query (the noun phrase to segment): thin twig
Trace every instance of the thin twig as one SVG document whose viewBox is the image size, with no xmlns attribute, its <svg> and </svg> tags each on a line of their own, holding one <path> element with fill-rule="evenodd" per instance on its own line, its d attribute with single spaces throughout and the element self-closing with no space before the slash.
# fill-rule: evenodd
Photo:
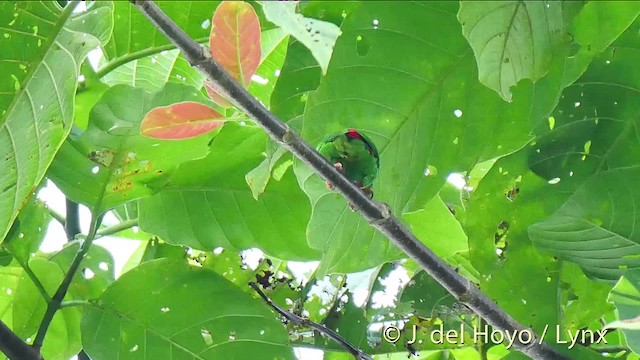
<svg viewBox="0 0 640 360">
<path fill-rule="evenodd" d="M 251 286 L 266 303 L 287 320 L 294 323 L 299 326 L 311 328 L 327 336 L 344 348 L 358 360 L 373 360 L 373 358 L 356 347 L 343 338 L 332 330 L 320 324 L 314 322 L 306 318 L 301 317 L 289 311 L 283 309 L 272 301 L 260 288 L 255 282 L 249 282 L 249 286 Z"/>
<path fill-rule="evenodd" d="M 330 182 L 361 214 L 368 222 L 417 263 L 456 298 L 486 320 L 497 329 L 519 334 L 526 330 L 530 332 L 531 338 L 527 335 L 515 339 L 513 346 L 531 358 L 556 360 L 569 359 L 541 341 L 532 329 L 527 328 L 520 324 L 468 280 L 459 274 L 415 237 L 391 212 L 388 206 L 369 199 L 365 194 L 313 148 L 268 110 L 211 58 L 208 51 L 192 39 L 181 29 L 152 1 L 130 0 L 182 53 L 186 60 L 205 75 L 225 97 L 262 127 L 275 140 L 309 166 L 325 180 Z"/>
<path fill-rule="evenodd" d="M 75 240 L 76 236 L 81 235 L 79 204 L 74 202 L 68 198 L 66 200 L 66 213 L 65 230 L 68 242 Z M 67 307 L 79 305 L 81 303 L 89 303 L 85 300 L 71 300 L 73 301 L 61 302 L 60 305 L 60 309 Z M 77 354 L 78 360 L 89 360 L 89 357 L 83 349 Z M 91 66 L 87 67 L 92 70 Z"/>
<path fill-rule="evenodd" d="M 89 232 L 85 240 L 84 240 L 71 264 L 69 269 L 60 285 L 48 305 L 44 316 L 34 341 L 33 346 L 40 351 L 45 336 L 51 322 L 55 314 L 60 308 L 61 304 L 76 273 L 82 261 L 88 252 L 93 241 L 96 235 L 97 230 L 101 222 L 103 217 L 102 215 L 98 216 L 92 215 L 92 218 Z"/>
<path fill-rule="evenodd" d="M 4 322 L 0 321 L 0 351 L 8 358 L 14 360 L 42 360 L 42 357 L 37 350 L 27 344 L 10 329 Z"/>
</svg>

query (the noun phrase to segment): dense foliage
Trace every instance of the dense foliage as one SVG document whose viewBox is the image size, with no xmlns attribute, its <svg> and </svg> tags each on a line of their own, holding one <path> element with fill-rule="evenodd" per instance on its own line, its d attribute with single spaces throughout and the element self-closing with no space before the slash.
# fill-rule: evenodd
<svg viewBox="0 0 640 360">
<path fill-rule="evenodd" d="M 94 2 L 81 11 L 54 1 L 0 2 L 0 240 L 0 320 L 28 344 L 37 343 L 45 360 L 65 360 L 82 351 L 92 359 L 295 359 L 294 348 L 322 349 L 325 360 L 352 359 L 342 346 L 307 328 L 283 323 L 247 283 L 256 280 L 277 305 L 331 328 L 351 344 L 378 359 L 526 359 L 503 341 L 473 337 L 486 325 L 365 221 L 307 165 L 292 157 L 197 72 L 156 28 L 128 1 Z M 364 1 L 252 2 L 178 1 L 157 3 L 185 32 L 211 50 L 211 55 L 256 98 L 314 146 L 332 133 L 355 127 L 373 141 L 380 153 L 380 170 L 372 188 L 376 198 L 390 207 L 430 249 L 469 279 L 521 324 L 532 328 L 552 346 L 566 348 L 574 359 L 640 359 L 640 230 L 640 189 L 640 110 L 640 2 L 608 1 Z M 92 214 L 91 229 L 85 234 L 70 230 L 78 213 L 57 214 L 36 194 L 50 180 L 66 195 L 68 210 L 81 203 Z M 111 253 L 91 240 L 107 236 L 127 238 L 140 244 L 119 276 Z M 39 251 L 49 224 L 65 224 L 70 241 L 60 252 Z M 457 330 L 458 340 L 436 344 L 432 336 L 435 330 Z M 67 273 L 71 281 L 58 310 L 55 294 Z M 404 328 L 395 344 L 383 336 L 390 325 Z M 296 274 L 301 262 L 320 261 L 312 273 Z M 264 255 L 253 265 L 246 249 L 259 249 Z M 85 255 L 77 273 L 72 272 L 78 252 Z M 398 274 L 408 274 L 409 282 L 397 282 Z M 106 217 L 118 219 L 107 226 Z"/>
</svg>

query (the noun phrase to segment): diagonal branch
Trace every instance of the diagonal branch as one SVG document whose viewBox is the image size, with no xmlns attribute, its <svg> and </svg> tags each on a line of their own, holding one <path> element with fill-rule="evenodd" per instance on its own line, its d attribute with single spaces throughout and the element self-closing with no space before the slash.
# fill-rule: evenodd
<svg viewBox="0 0 640 360">
<path fill-rule="evenodd" d="M 255 282 L 249 282 L 249 286 L 253 288 L 263 300 L 282 316 L 289 321 L 295 323 L 296 325 L 311 328 L 327 336 L 336 342 L 344 348 L 358 360 L 373 360 L 373 358 L 350 343 L 332 330 L 320 324 L 314 322 L 306 318 L 301 317 L 289 311 L 283 309 L 275 303 L 263 292 Z"/>
<path fill-rule="evenodd" d="M 516 338 L 513 346 L 533 359 L 568 359 L 542 341 L 533 331 L 520 324 L 468 280 L 460 275 L 416 238 L 390 211 L 387 205 L 370 200 L 361 190 L 344 176 L 312 147 L 267 109 L 224 71 L 222 67 L 213 60 L 205 49 L 181 29 L 152 1 L 138 0 L 130 0 L 182 53 L 189 63 L 200 71 L 221 91 L 223 95 L 260 125 L 271 137 L 312 168 L 323 178 L 333 184 L 336 188 L 362 215 L 371 225 L 383 234 L 407 255 L 414 260 L 457 299 L 482 317 L 497 329 L 519 334 L 527 330 L 525 335 Z"/>
<path fill-rule="evenodd" d="M 4 322 L 0 321 L 0 352 L 10 359 L 33 360 L 42 360 L 43 358 L 36 349 L 28 345 L 9 328 Z"/>
</svg>

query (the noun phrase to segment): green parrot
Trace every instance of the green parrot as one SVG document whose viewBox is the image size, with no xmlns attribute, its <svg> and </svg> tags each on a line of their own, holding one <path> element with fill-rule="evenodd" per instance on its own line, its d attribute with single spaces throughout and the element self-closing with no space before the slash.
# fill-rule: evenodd
<svg viewBox="0 0 640 360">
<path fill-rule="evenodd" d="M 362 189 L 369 198 L 373 198 L 373 192 L 371 188 L 379 170 L 379 155 L 374 143 L 365 135 L 352 128 L 345 131 L 333 134 L 327 138 L 317 146 L 317 151 L 322 155 L 350 180 L 355 184 Z M 333 185 L 327 182 L 327 188 L 334 189 Z"/>
</svg>

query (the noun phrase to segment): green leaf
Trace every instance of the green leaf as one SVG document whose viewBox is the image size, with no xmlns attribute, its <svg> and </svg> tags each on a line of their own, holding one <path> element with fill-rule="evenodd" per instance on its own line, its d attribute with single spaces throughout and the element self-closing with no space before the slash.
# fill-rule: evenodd
<svg viewBox="0 0 640 360">
<path fill-rule="evenodd" d="M 141 200 L 140 228 L 155 235 L 170 243 L 207 251 L 217 247 L 240 250 L 257 247 L 269 254 L 279 258 L 306 260 L 317 259 L 317 252 L 306 243 L 305 230 L 310 211 L 308 201 L 297 186 L 292 172 L 288 172 L 280 181 L 272 181 L 258 200 L 254 199 L 251 190 L 245 180 L 246 173 L 257 166 L 264 158 L 261 154 L 267 141 L 267 136 L 260 128 L 227 122 L 212 143 L 210 153 L 206 158 L 183 164 L 168 185 L 155 196 Z"/>
<path fill-rule="evenodd" d="M 264 13 L 267 19 L 280 27 L 286 32 L 294 37 L 309 49 L 322 69 L 323 73 L 327 71 L 333 48 L 337 38 L 341 35 L 340 28 L 332 23 L 305 17 L 295 12 L 297 2 L 273 2 L 267 1 L 261 3 L 263 8 Z"/>
<path fill-rule="evenodd" d="M 640 166 L 613 170 L 595 175 L 586 183 L 556 212 L 547 220 L 529 227 L 529 233 L 537 246 L 562 258 L 577 263 L 590 275 L 597 278 L 615 281 L 629 269 L 640 268 L 640 239 L 634 230 L 637 225 L 638 219 L 634 214 L 638 211 L 636 203 L 640 204 L 640 191 L 633 184 L 640 180 Z"/>
<path fill-rule="evenodd" d="M 546 251 L 579 264 L 589 276 L 616 281 L 626 269 L 640 265 L 638 240 L 633 230 L 636 220 L 633 214 L 637 192 L 633 185 L 638 181 L 639 147 L 640 141 L 636 135 L 636 105 L 638 98 L 640 76 L 627 70 L 640 60 L 640 41 L 636 38 L 640 23 L 636 22 L 604 53 L 595 59 L 585 74 L 572 86 L 566 89 L 564 97 L 553 114 L 556 126 L 536 142 L 529 162 L 533 170 L 544 179 L 576 192 L 552 217 L 531 227 L 529 232 L 536 245 Z M 604 183 L 613 180 L 619 183 Z"/>
<path fill-rule="evenodd" d="M 636 19 L 640 13 L 640 3 L 633 1 L 614 2 L 610 1 L 588 1 L 581 10 L 574 18 L 570 32 L 574 39 L 575 44 L 579 49 L 576 55 L 567 59 L 567 70 L 563 77 L 565 86 L 574 82 L 587 68 L 593 58 L 608 48 Z M 576 6 L 569 2 L 564 6 Z"/>
<path fill-rule="evenodd" d="M 616 284 L 609 295 L 608 300 L 615 304 L 619 320 L 629 320 L 636 319 L 638 315 L 638 310 L 640 307 L 640 272 L 637 268 L 627 272 Z M 627 339 L 627 344 L 632 351 L 640 354 L 640 333 L 635 330 L 623 328 L 623 332 Z"/>
<path fill-rule="evenodd" d="M 431 249 L 436 255 L 443 259 L 448 259 L 458 252 L 463 252 L 468 250 L 467 237 L 462 228 L 449 209 L 444 203 L 439 196 L 436 196 L 425 205 L 424 209 L 411 213 L 406 214 L 402 217 L 409 225 L 415 236 Z"/>
<path fill-rule="evenodd" d="M 81 263 L 78 271 L 74 276 L 68 291 L 74 299 L 81 299 L 90 300 L 97 299 L 107 287 L 115 280 L 114 271 L 114 260 L 111 254 L 103 247 L 93 244 L 89 251 Z M 57 264 L 63 269 L 69 268 L 78 251 L 79 246 L 79 242 L 72 242 L 49 258 L 51 261 Z"/>
<path fill-rule="evenodd" d="M 565 330 L 574 332 L 588 326 L 601 318 L 607 313 L 614 309 L 610 302 L 606 301 L 607 296 L 611 290 L 611 284 L 595 281 L 588 279 L 577 265 L 566 261 L 562 266 L 561 279 L 561 288 L 566 289 L 565 300 L 567 305 L 563 313 L 563 322 Z"/>
<path fill-rule="evenodd" d="M 564 36 L 563 31 L 565 26 L 563 15 L 562 4 L 558 2 L 526 1 L 519 0 L 515 1 L 493 1 L 485 2 L 461 1 L 458 16 L 465 36 L 473 49 L 478 66 L 479 80 L 488 87 L 498 93 L 504 100 L 512 101 L 511 87 L 523 79 L 529 79 L 535 82 L 547 74 Z"/>
<path fill-rule="evenodd" d="M 82 324 L 83 346 L 90 357 L 97 359 L 142 359 L 153 357 L 168 359 L 194 358 L 199 359 L 243 359 L 254 358 L 256 354 L 269 354 L 270 358 L 295 359 L 285 329 L 272 312 L 258 299 L 250 296 L 211 270 L 190 266 L 180 262 L 162 259 L 148 262 L 126 273 L 107 289 L 97 304 L 86 309 Z"/>
<path fill-rule="evenodd" d="M 81 348 L 80 337 L 80 312 L 76 307 L 59 310 L 54 316 L 50 328 L 45 337 L 42 350 L 42 354 L 48 359 L 65 360 L 78 353 Z M 27 274 L 23 272 L 14 294 L 13 319 L 13 331 L 19 336 L 25 339 L 35 335 L 46 310 L 47 304 Z M 36 257 L 28 263 L 51 297 L 57 289 L 63 278 L 64 274 L 62 270 L 56 263 L 42 258 Z M 71 296 L 67 295 L 67 299 Z"/>
<path fill-rule="evenodd" d="M 409 305 L 413 309 L 413 313 L 419 316 L 426 318 L 438 317 L 444 314 L 452 308 L 455 302 L 455 298 L 444 288 L 427 273 L 424 271 L 420 271 L 415 275 L 404 289 L 399 297 L 399 302 Z"/>
<path fill-rule="evenodd" d="M 62 10 L 53 2 L 29 1 L 25 2 L 2 2 L 0 6 L 0 23 L 1 31 L 0 46 L 3 50 L 3 59 L 0 63 L 0 149 L 0 165 L 4 170 L 0 182 L 0 236 L 2 239 L 28 197 L 42 179 L 56 152 L 71 128 L 73 112 L 73 94 L 76 87 L 80 64 L 89 51 L 107 39 L 112 25 L 110 15 L 113 4 L 105 2 L 94 3 L 92 11 L 71 16 L 72 6 Z"/>
<path fill-rule="evenodd" d="M 167 38 L 138 10 L 132 4 L 125 2 L 114 2 L 114 22 L 113 35 L 108 43 L 103 48 L 108 61 L 97 71 L 101 75 L 106 73 L 105 69 L 112 68 L 127 62 L 163 51 L 174 49 Z M 201 42 L 205 42 L 208 38 L 209 32 L 210 18 L 220 1 L 183 1 L 178 3 L 173 1 L 158 1 L 156 3 L 166 15 L 170 17 L 174 22 L 190 36 Z"/>
<path fill-rule="evenodd" d="M 143 89 L 149 92 L 157 92 L 168 82 L 180 83 L 198 88 L 202 87 L 202 77 L 197 70 L 190 67 L 183 58 L 179 57 L 179 51 L 175 49 L 157 52 L 159 53 L 148 56 L 134 59 L 116 68 L 112 71 L 104 75 L 101 80 L 105 83 L 112 86 L 119 84 L 125 84 Z"/>
<path fill-rule="evenodd" d="M 437 192 L 451 172 L 469 170 L 478 162 L 515 151 L 529 139 L 531 129 L 540 117 L 546 116 L 557 103 L 564 63 L 555 64 L 548 76 L 533 85 L 524 83 L 516 89 L 513 104 L 506 103 L 478 81 L 474 58 L 465 38 L 461 35 L 457 17 L 457 2 L 406 3 L 400 6 L 390 2 L 364 2 L 348 16 L 342 26 L 343 35 L 338 39 L 329 71 L 316 91 L 308 97 L 304 118 L 303 137 L 314 145 L 329 134 L 350 127 L 356 127 L 373 139 L 381 154 L 381 169 L 373 187 L 375 198 L 390 205 L 394 213 L 411 212 L 421 209 Z M 299 182 L 314 206 L 307 232 L 311 246 L 326 250 L 319 272 L 351 272 L 365 269 L 404 256 L 382 236 L 373 230 L 359 214 L 349 211 L 346 202 L 335 193 L 328 192 L 323 181 L 300 162 L 293 162 Z M 430 165 L 435 171 L 425 177 L 425 171 Z M 377 30 L 371 26 L 372 19 L 378 19 Z"/>
<path fill-rule="evenodd" d="M 52 218 L 44 204 L 33 197 L 27 203 L 25 207 L 20 213 L 14 226 L 18 227 L 6 238 L 2 244 L 21 264 L 27 264 L 33 253 L 37 252 L 46 234 L 47 227 Z"/>
<path fill-rule="evenodd" d="M 284 62 L 286 58 L 287 48 L 289 41 L 289 37 L 285 32 L 277 28 L 276 29 L 266 30 L 261 33 L 261 37 L 262 51 L 260 63 L 255 75 L 259 76 L 260 82 L 254 80 L 249 84 L 248 91 L 269 109 L 271 98 Z"/>
<path fill-rule="evenodd" d="M 322 73 L 309 50 L 301 43 L 294 39 L 290 39 L 287 51 L 287 55 L 279 77 L 271 98 L 271 111 L 279 117 L 284 122 L 290 123 L 301 119 L 309 92 L 315 90 L 320 83 Z"/>
<path fill-rule="evenodd" d="M 247 183 L 251 189 L 254 199 L 258 200 L 259 195 L 263 193 L 271 177 L 271 173 L 281 157 L 287 153 L 286 149 L 273 141 L 267 142 L 266 154 L 266 158 L 255 168 L 246 174 L 245 178 Z"/>
<path fill-rule="evenodd" d="M 205 156 L 208 151 L 207 145 L 210 135 L 203 135 L 189 140 L 177 142 L 156 140 L 145 138 L 140 135 L 140 123 L 146 113 L 154 108 L 183 101 L 192 101 L 208 104 L 212 103 L 195 89 L 187 86 L 170 83 L 152 97 L 143 90 L 121 85 L 110 88 L 92 110 L 88 129 L 76 140 L 72 139 L 65 143 L 51 168 L 50 177 L 71 200 L 87 205 L 95 213 L 101 213 L 131 200 L 151 195 L 166 182 L 179 163 Z"/>
</svg>

